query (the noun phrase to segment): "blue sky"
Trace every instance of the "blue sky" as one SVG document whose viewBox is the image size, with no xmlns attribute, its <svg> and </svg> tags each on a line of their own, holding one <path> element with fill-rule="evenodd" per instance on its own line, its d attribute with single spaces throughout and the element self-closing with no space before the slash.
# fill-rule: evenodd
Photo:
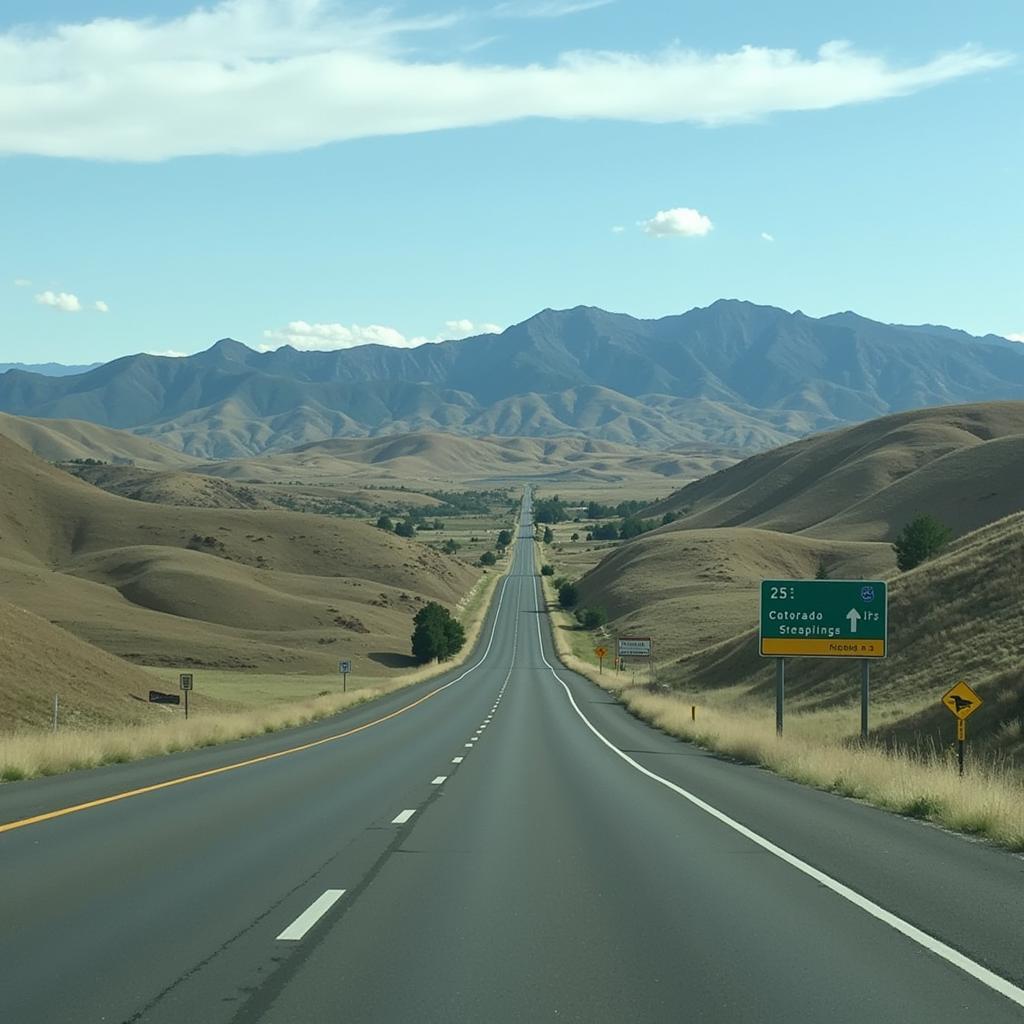
<svg viewBox="0 0 1024 1024">
<path fill-rule="evenodd" d="M 885 321 L 945 323 L 977 333 L 1024 334 L 1024 77 L 1024 22 L 1017 2 L 900 1 L 882 3 L 528 0 L 520 2 L 393 2 L 386 13 L 366 3 L 307 0 L 136 3 L 131 0 L 6 0 L 0 12 L 0 186 L 5 197 L 0 254 L 0 361 L 94 361 L 138 351 L 195 352 L 228 335 L 255 346 L 343 347 L 367 341 L 403 344 L 509 325 L 543 308 L 590 304 L 652 318 L 733 296 L 821 315 L 848 308 Z"/>
</svg>

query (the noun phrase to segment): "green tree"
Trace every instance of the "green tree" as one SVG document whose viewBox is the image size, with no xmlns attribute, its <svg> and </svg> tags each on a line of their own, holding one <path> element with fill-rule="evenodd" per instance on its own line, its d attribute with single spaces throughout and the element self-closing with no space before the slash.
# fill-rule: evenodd
<svg viewBox="0 0 1024 1024">
<path fill-rule="evenodd" d="M 554 576 L 554 566 L 548 563 L 544 563 L 541 568 L 541 576 Z"/>
<path fill-rule="evenodd" d="M 900 571 L 909 571 L 939 553 L 952 537 L 952 531 L 932 515 L 924 514 L 917 517 L 905 526 L 892 546 L 897 556 L 897 563 Z"/>
<path fill-rule="evenodd" d="M 679 518 L 679 514 L 673 511 L 669 511 L 664 514 L 662 518 L 662 525 L 668 525 L 673 522 L 674 522 Z"/>
<path fill-rule="evenodd" d="M 394 524 L 390 517 L 386 515 L 381 515 L 378 519 L 376 523 L 377 528 L 390 532 L 394 530 Z"/>
<path fill-rule="evenodd" d="M 413 620 L 414 628 L 411 639 L 412 655 L 421 664 L 434 660 L 447 660 L 459 652 L 465 643 L 465 634 L 462 626 L 445 607 L 435 602 L 430 602 L 419 610 Z"/>
<path fill-rule="evenodd" d="M 497 559 L 493 551 L 487 550 L 480 557 L 479 561 L 482 566 L 492 566 L 496 564 Z"/>
<path fill-rule="evenodd" d="M 599 540 L 615 540 L 619 539 L 619 529 L 613 522 L 608 522 L 595 527 L 588 536 L 588 539 Z"/>
<path fill-rule="evenodd" d="M 452 555 L 456 554 L 460 550 L 460 546 L 454 539 L 448 538 L 442 547 L 442 550 L 446 553 Z"/>
<path fill-rule="evenodd" d="M 558 594 L 559 603 L 563 609 L 571 609 L 577 605 L 579 598 L 578 588 L 574 583 L 566 582 L 559 587 Z"/>
<path fill-rule="evenodd" d="M 394 532 L 399 536 L 406 538 L 411 538 L 415 537 L 416 531 L 415 522 L 411 519 L 407 519 L 396 524 Z"/>
<path fill-rule="evenodd" d="M 510 531 L 506 529 L 499 532 L 496 543 L 496 546 L 500 548 L 506 548 L 512 543 L 512 535 Z"/>
<path fill-rule="evenodd" d="M 546 527 L 543 534 L 543 543 L 548 544 L 552 543 L 554 539 L 554 535 L 550 527 Z"/>
<path fill-rule="evenodd" d="M 579 540 L 580 536 L 581 535 L 577 532 L 573 532 L 571 536 L 571 541 L 575 542 Z"/>
<path fill-rule="evenodd" d="M 586 608 L 577 610 L 576 615 L 577 619 L 584 628 L 588 630 L 595 630 L 604 625 L 607 621 L 607 614 L 603 608 Z"/>
</svg>

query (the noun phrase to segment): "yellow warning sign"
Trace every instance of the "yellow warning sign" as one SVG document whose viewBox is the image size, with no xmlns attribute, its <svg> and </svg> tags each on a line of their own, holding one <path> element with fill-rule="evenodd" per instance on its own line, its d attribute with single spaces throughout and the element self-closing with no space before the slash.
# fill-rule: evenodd
<svg viewBox="0 0 1024 1024">
<path fill-rule="evenodd" d="M 942 702 L 952 714 L 962 721 L 966 719 L 978 709 L 984 701 L 965 681 L 960 680 L 942 698 Z"/>
<path fill-rule="evenodd" d="M 600 646 L 594 649 L 595 654 L 599 660 L 603 660 L 608 653 L 607 648 Z"/>
</svg>

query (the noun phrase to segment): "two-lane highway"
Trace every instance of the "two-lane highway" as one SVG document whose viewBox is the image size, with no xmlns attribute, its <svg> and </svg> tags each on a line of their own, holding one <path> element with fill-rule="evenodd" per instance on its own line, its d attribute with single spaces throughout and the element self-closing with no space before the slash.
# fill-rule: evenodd
<svg viewBox="0 0 1024 1024">
<path fill-rule="evenodd" d="M 1017 1021 L 1023 1018 L 1022 859 L 713 757 L 636 722 L 599 689 L 559 667 L 535 571 L 528 495 L 519 545 L 474 655 L 461 670 L 316 726 L 212 751 L 0 788 L 0 1020 L 21 1024 L 99 1021 L 185 1022 L 460 1021 Z"/>
</svg>

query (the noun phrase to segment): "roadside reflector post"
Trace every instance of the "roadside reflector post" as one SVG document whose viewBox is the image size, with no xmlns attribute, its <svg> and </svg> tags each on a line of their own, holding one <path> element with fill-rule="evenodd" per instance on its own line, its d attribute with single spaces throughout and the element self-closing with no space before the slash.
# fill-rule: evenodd
<svg viewBox="0 0 1024 1024">
<path fill-rule="evenodd" d="M 696 717 L 696 706 L 691 704 L 691 721 L 695 723 Z"/>
<path fill-rule="evenodd" d="M 958 756 L 959 776 L 962 778 L 964 774 L 964 753 L 966 725 L 966 720 L 962 719 L 957 719 Z"/>
<path fill-rule="evenodd" d="M 55 693 L 53 704 L 53 716 L 52 729 L 55 733 L 58 729 L 59 715 L 59 695 Z"/>
<path fill-rule="evenodd" d="M 785 659 L 781 657 L 776 659 L 776 729 L 777 735 L 781 736 L 783 732 L 784 700 L 785 680 Z"/>
<path fill-rule="evenodd" d="M 862 659 L 861 684 L 861 737 L 862 741 L 868 740 L 869 728 L 868 715 L 870 691 L 870 663 L 868 659 Z"/>
</svg>

